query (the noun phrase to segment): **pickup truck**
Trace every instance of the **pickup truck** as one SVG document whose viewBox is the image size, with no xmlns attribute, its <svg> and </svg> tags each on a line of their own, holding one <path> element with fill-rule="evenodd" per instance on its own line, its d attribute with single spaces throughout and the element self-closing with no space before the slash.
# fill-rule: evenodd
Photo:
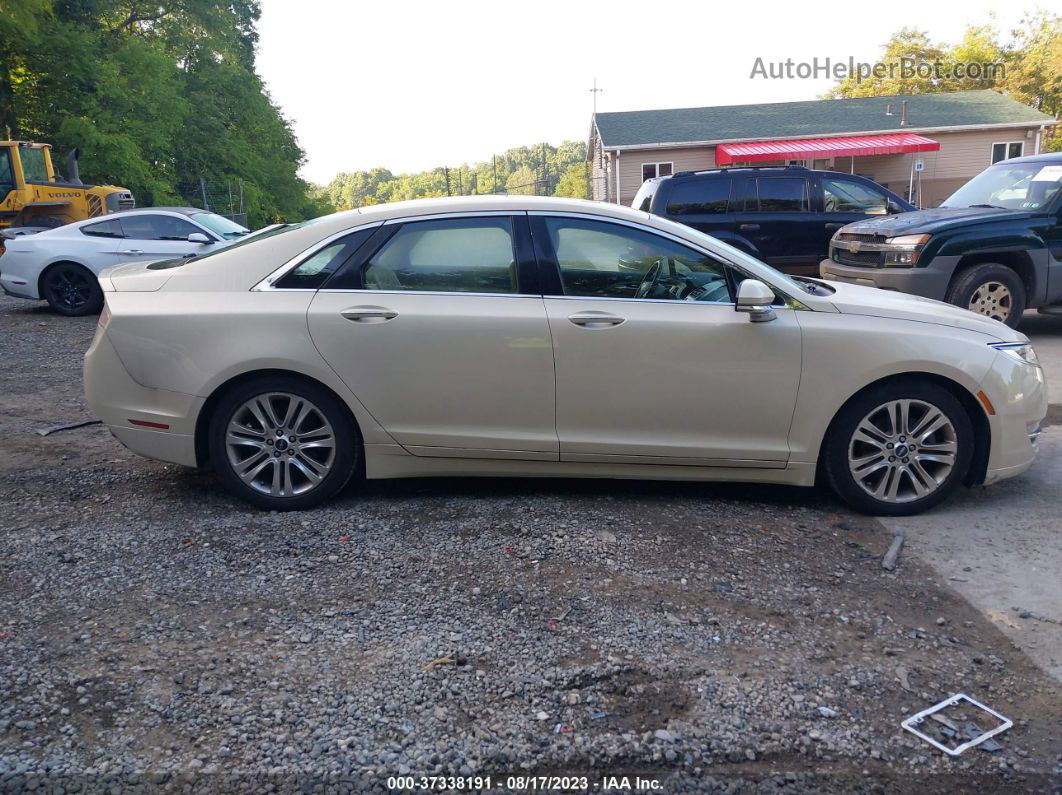
<svg viewBox="0 0 1062 795">
<path fill-rule="evenodd" d="M 1016 327 L 1027 308 L 1039 308 L 1042 313 L 1062 315 L 1062 152 L 1002 160 L 969 181 L 937 208 L 862 220 L 840 228 L 831 239 L 828 258 L 819 263 L 821 278 L 893 290 L 949 302 Z"/>
</svg>

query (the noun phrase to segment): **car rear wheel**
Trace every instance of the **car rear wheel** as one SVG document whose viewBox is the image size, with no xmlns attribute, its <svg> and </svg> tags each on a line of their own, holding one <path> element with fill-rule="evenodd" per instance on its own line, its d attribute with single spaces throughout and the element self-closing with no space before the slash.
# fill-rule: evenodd
<svg viewBox="0 0 1062 795">
<path fill-rule="evenodd" d="M 353 473 L 360 454 L 360 442 L 349 413 L 337 398 L 321 387 L 301 380 L 269 377 L 246 382 L 223 396 L 213 415 L 208 432 L 211 462 L 230 491 L 257 506 L 271 510 L 299 510 L 319 504 L 335 495 L 346 485 Z"/>
<path fill-rule="evenodd" d="M 983 263 L 961 271 L 950 286 L 946 296 L 947 302 L 1000 321 L 1013 328 L 1017 326 L 1026 307 L 1026 293 L 1023 281 L 1013 269 L 1005 265 L 993 263 Z"/>
<path fill-rule="evenodd" d="M 102 309 L 104 299 L 102 290 L 95 275 L 82 266 L 74 263 L 59 263 L 50 267 L 44 274 L 42 280 L 42 295 L 54 311 L 65 316 L 79 316 L 99 313 Z"/>
<path fill-rule="evenodd" d="M 871 389 L 846 405 L 834 420 L 828 435 L 824 452 L 827 479 L 837 495 L 857 510 L 874 515 L 910 515 L 933 507 L 948 497 L 962 482 L 970 466 L 973 443 L 972 423 L 962 404 L 947 390 L 935 384 L 912 382 L 886 384 Z"/>
</svg>

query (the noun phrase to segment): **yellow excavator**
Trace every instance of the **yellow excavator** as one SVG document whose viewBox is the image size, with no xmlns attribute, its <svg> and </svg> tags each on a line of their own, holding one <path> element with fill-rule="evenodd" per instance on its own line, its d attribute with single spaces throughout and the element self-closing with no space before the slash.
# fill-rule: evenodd
<svg viewBox="0 0 1062 795">
<path fill-rule="evenodd" d="M 50 144 L 17 141 L 0 141 L 0 251 L 4 237 L 33 233 L 65 224 L 135 207 L 134 197 L 128 189 L 109 185 L 86 185 L 80 179 L 77 161 L 78 149 L 71 151 L 67 159 L 67 171 L 65 179 L 57 175 L 52 163 Z"/>
</svg>

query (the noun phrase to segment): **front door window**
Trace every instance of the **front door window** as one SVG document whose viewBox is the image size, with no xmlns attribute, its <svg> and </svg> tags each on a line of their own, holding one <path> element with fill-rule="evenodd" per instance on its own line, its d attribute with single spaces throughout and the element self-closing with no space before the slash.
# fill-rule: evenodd
<svg viewBox="0 0 1062 795">
<path fill-rule="evenodd" d="M 614 223 L 566 217 L 545 218 L 545 226 L 557 259 L 564 294 L 568 296 L 711 302 L 731 302 L 731 298 L 725 266 L 711 256 L 652 233 Z"/>
<path fill-rule="evenodd" d="M 888 197 L 882 192 L 854 180 L 830 177 L 823 177 L 824 205 L 825 212 L 852 213 L 883 215 L 887 213 Z"/>
</svg>

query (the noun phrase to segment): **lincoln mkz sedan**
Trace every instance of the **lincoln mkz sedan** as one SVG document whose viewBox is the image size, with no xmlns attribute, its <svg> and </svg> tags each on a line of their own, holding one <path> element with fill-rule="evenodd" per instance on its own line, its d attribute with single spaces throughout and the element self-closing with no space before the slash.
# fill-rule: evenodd
<svg viewBox="0 0 1062 795">
<path fill-rule="evenodd" d="M 756 482 L 812 486 L 820 477 L 844 500 L 865 513 L 908 514 L 934 506 L 959 486 L 991 482 L 1019 474 L 1031 464 L 1047 402 L 1043 373 L 1027 338 L 999 322 L 946 304 L 866 287 L 792 278 L 696 230 L 630 208 L 584 201 L 491 196 L 378 205 L 277 228 L 205 256 L 115 267 L 99 275 L 106 302 L 84 368 L 89 405 L 122 443 L 140 455 L 194 467 L 210 465 L 233 491 L 264 509 L 300 509 L 331 498 L 358 472 L 371 479 L 422 476 L 566 476 Z"/>
</svg>

